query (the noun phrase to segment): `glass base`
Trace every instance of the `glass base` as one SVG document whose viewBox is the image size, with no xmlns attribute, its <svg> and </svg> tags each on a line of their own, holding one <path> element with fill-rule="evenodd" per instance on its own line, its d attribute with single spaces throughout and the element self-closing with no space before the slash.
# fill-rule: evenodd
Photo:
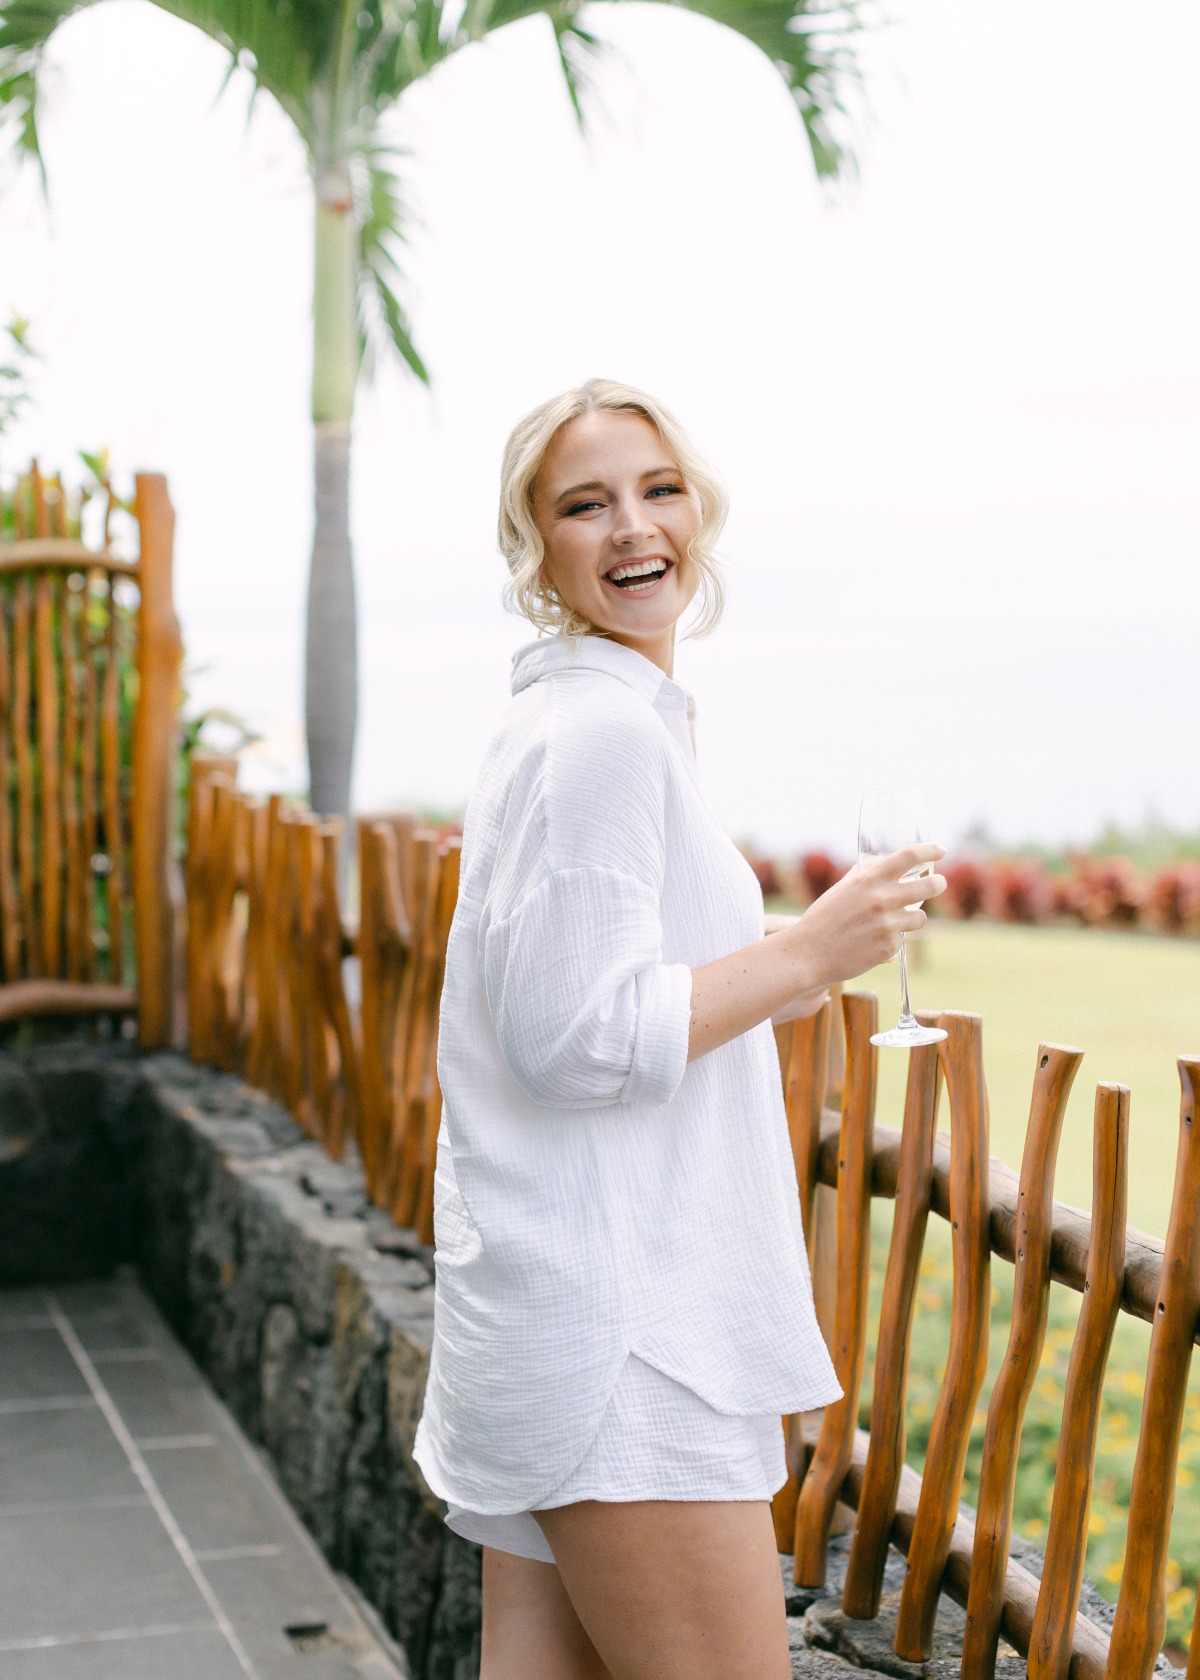
<svg viewBox="0 0 1200 1680">
<path fill-rule="evenodd" d="M 870 1042 L 875 1045 L 883 1047 L 911 1047 L 936 1043 L 946 1039 L 948 1035 L 944 1029 L 924 1026 L 914 1021 L 911 1025 L 902 1023 L 887 1031 L 872 1035 Z"/>
</svg>

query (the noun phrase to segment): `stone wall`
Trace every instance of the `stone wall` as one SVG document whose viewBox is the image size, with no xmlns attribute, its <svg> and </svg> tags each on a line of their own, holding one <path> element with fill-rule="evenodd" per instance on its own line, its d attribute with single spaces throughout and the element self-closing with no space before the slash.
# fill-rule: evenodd
<svg viewBox="0 0 1200 1680">
<path fill-rule="evenodd" d="M 478 1672 L 479 1552 L 444 1529 L 439 1501 L 427 1490 L 410 1454 L 424 1388 L 432 1330 L 432 1254 L 366 1203 L 356 1166 L 332 1163 L 274 1103 L 244 1085 L 173 1055 L 146 1058 L 134 1100 L 139 1138 L 140 1188 L 136 1257 L 144 1285 L 249 1435 L 266 1447 L 286 1493 L 333 1565 L 350 1576 L 380 1612 L 422 1680 L 473 1680 Z"/>
</svg>

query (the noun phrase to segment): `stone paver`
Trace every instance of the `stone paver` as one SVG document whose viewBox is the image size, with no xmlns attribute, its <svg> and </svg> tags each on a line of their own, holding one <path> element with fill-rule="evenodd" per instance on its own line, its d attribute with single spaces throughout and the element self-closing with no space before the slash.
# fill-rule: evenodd
<svg viewBox="0 0 1200 1680">
<path fill-rule="evenodd" d="M 403 1658 L 380 1642 L 298 1521 L 260 1460 L 130 1277 L 109 1282 L 0 1292 L 0 1675 L 12 1680 L 405 1680 Z"/>
</svg>

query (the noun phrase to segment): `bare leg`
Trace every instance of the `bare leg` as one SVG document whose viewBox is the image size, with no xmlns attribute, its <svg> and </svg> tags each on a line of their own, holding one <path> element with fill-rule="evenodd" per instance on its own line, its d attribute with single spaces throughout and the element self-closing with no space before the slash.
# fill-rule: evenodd
<svg viewBox="0 0 1200 1680">
<path fill-rule="evenodd" d="M 586 1502 L 533 1514 L 548 1537 L 565 1588 L 583 1626 L 614 1680 L 791 1680 L 781 1573 L 767 1502 Z"/>
<path fill-rule="evenodd" d="M 480 1680 L 611 1680 L 571 1605 L 556 1566 L 484 1547 L 483 1555 L 483 1624 Z"/>
</svg>

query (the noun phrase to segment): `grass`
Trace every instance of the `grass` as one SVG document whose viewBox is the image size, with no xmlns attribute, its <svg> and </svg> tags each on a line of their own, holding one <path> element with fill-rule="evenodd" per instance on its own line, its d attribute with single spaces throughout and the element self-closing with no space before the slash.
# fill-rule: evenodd
<svg viewBox="0 0 1200 1680">
<path fill-rule="evenodd" d="M 1178 1054 L 1200 1048 L 1200 943 L 1114 933 L 934 922 L 918 942 L 909 970 L 915 1006 L 970 1010 L 983 1016 L 986 1076 L 991 1100 L 991 1152 L 1019 1168 L 1038 1042 L 1072 1043 L 1086 1052 L 1068 1110 L 1055 1181 L 1058 1197 L 1087 1209 L 1091 1201 L 1091 1114 L 1096 1081 L 1116 1080 L 1132 1088 L 1129 1222 L 1162 1236 L 1168 1219 L 1179 1125 Z M 1118 1324 L 1105 1385 L 1089 1531 L 1087 1570 L 1104 1594 L 1115 1599 L 1120 1576 L 1149 1338 L 1148 1327 L 1123 1315 Z M 1024 1422 L 1014 1513 L 1014 1532 L 1044 1542 L 1050 1514 L 1062 1404 L 1079 1297 L 1055 1284 L 1045 1349 Z M 936 1216 L 930 1221 L 913 1334 L 908 1397 L 909 1461 L 921 1468 L 948 1345 L 952 1286 L 948 1228 Z M 1194 1362 L 1177 1477 L 1168 1576 L 1168 1647 L 1187 1647 L 1200 1577 L 1200 1364 Z M 964 1493 L 971 1502 L 977 1493 L 987 1402 L 1006 1345 L 1011 1307 L 1012 1268 L 994 1260 L 989 1373 L 974 1420 Z M 907 1058 L 898 1052 L 881 1051 L 877 1118 L 899 1125 Z M 874 1208 L 871 1324 L 876 1325 L 891 1221 L 890 1202 Z M 894 963 L 865 976 L 854 987 L 878 992 L 882 1024 L 891 1024 L 898 1007 L 898 974 Z M 868 1425 L 871 1369 L 868 1363 L 861 1422 Z"/>
<path fill-rule="evenodd" d="M 1065 1120 L 1056 1176 L 1058 1199 L 1091 1208 L 1092 1116 L 1096 1082 L 1116 1081 L 1131 1087 L 1129 1223 L 1160 1236 L 1165 1236 L 1179 1128 L 1178 1055 L 1200 1051 L 1200 942 L 1148 935 L 936 921 L 911 945 L 910 980 L 914 1007 L 971 1011 L 982 1016 L 985 1065 L 991 1109 L 991 1151 L 1017 1169 L 1020 1164 L 1038 1046 L 1043 1041 L 1074 1045 L 1085 1052 Z M 878 1118 L 899 1125 L 907 1058 L 886 1050 L 880 1056 Z M 893 962 L 852 983 L 879 994 L 881 1023 L 890 1025 L 898 1010 L 898 969 Z"/>
</svg>

